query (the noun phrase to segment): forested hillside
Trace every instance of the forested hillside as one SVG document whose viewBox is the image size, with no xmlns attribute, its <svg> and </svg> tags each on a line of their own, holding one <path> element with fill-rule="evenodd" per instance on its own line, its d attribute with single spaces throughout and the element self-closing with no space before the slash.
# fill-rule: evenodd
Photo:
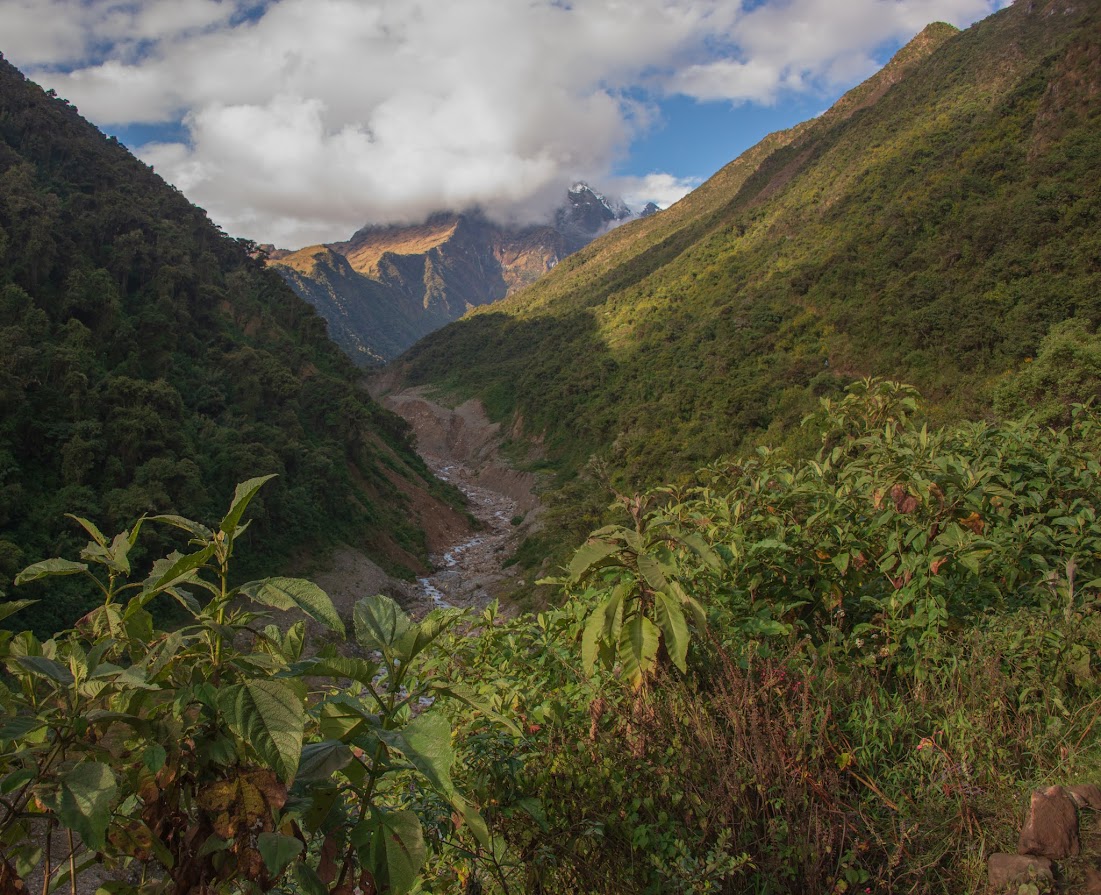
<svg viewBox="0 0 1101 895">
<path fill-rule="evenodd" d="M 516 414 L 567 479 L 567 507 L 560 520 L 577 537 L 596 523 L 603 497 L 586 513 L 577 510 L 593 484 L 568 485 L 591 459 L 624 491 L 675 476 L 762 438 L 799 447 L 798 422 L 820 396 L 833 394 L 860 375 L 886 375 L 918 384 L 940 418 L 989 413 L 1001 388 L 1000 407 L 1021 405 L 1005 375 L 1028 369 L 1054 324 L 1078 318 L 1055 338 L 1067 351 L 1088 351 L 1101 313 L 1101 130 L 1098 125 L 1101 60 L 1098 5 L 1055 1 L 1017 4 L 960 33 L 945 25 L 929 26 L 884 69 L 816 120 L 767 138 L 661 216 L 627 225 L 575 254 L 535 286 L 424 339 L 406 358 L 406 379 L 482 397 L 497 418 Z M 1076 396 L 1096 392 L 1096 376 Z"/>
<path fill-rule="evenodd" d="M 62 514 L 87 515 L 110 527 L 143 514 L 169 511 L 204 517 L 221 510 L 227 491 L 246 473 L 282 475 L 257 506 L 252 563 L 299 556 L 340 539 L 364 546 L 384 567 L 408 574 L 426 559 L 425 539 L 406 509 L 403 494 L 432 480 L 408 444 L 405 423 L 372 402 L 356 384 L 356 369 L 327 339 L 323 320 L 278 278 L 249 257 L 248 247 L 220 232 L 205 215 L 115 141 L 106 139 L 62 99 L 48 97 L 6 62 L 0 61 L 0 577 L 9 580 L 28 560 L 83 544 L 83 532 Z M 85 605 L 76 589 L 35 608 L 38 627 L 71 623 Z"/>
</svg>

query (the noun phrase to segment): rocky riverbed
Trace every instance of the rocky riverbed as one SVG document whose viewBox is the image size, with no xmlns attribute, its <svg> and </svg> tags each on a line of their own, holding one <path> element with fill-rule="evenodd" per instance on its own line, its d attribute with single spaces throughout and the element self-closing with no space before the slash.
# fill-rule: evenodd
<svg viewBox="0 0 1101 895">
<path fill-rule="evenodd" d="M 424 520 L 433 549 L 431 573 L 412 583 L 392 579 L 363 554 L 350 548 L 336 552 L 331 567 L 314 578 L 332 598 L 338 610 L 349 615 L 354 602 L 366 594 L 381 592 L 395 596 L 412 614 L 420 616 L 438 606 L 481 607 L 522 585 L 523 573 L 503 566 L 523 538 L 539 525 L 540 504 L 535 494 L 535 475 L 513 469 L 498 450 L 503 439 L 499 424 L 489 421 L 480 403 L 471 400 L 453 408 L 429 399 L 419 388 L 387 392 L 385 382 L 371 386 L 374 397 L 409 422 L 415 433 L 418 451 L 436 476 L 455 485 L 467 496 L 469 513 L 478 521 L 477 527 L 456 523 L 458 519 Z"/>
</svg>

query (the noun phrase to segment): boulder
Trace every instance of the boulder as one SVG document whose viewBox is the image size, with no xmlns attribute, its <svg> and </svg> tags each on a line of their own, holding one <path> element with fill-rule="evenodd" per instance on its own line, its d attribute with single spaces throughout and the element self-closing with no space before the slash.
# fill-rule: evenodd
<svg viewBox="0 0 1101 895">
<path fill-rule="evenodd" d="M 1067 791 L 1075 802 L 1078 808 L 1086 808 L 1101 811 L 1101 789 L 1096 785 L 1087 784 L 1067 787 Z"/>
<path fill-rule="evenodd" d="M 993 854 L 988 857 L 988 875 L 990 887 L 995 891 L 1001 891 L 1009 887 L 1040 880 L 1054 881 L 1051 861 L 1044 857 L 1027 855 Z"/>
<path fill-rule="evenodd" d="M 1075 801 L 1064 787 L 1054 786 L 1033 792 L 1027 819 L 1018 843 L 1018 854 L 1044 856 L 1055 860 L 1078 855 L 1080 850 L 1078 812 Z"/>
</svg>

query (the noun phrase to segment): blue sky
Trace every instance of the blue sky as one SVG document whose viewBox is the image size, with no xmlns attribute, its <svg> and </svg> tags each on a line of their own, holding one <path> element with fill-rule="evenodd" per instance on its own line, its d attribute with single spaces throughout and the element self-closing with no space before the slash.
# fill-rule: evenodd
<svg viewBox="0 0 1101 895">
<path fill-rule="evenodd" d="M 665 206 L 767 134 L 819 114 L 845 90 L 867 77 L 926 24 L 943 19 L 963 28 L 1005 4 L 1005 0 L 518 0 L 66 0 L 0 0 L 0 51 L 35 80 L 73 101 L 87 118 L 122 141 L 232 233 L 291 248 L 344 238 L 365 223 L 411 222 L 439 209 L 478 206 L 503 219 L 535 220 L 559 203 L 568 184 L 581 178 L 638 206 L 652 199 Z"/>
</svg>

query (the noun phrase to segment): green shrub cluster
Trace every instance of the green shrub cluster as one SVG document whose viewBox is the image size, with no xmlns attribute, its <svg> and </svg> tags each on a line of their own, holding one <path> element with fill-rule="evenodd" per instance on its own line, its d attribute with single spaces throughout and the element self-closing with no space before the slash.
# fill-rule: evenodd
<svg viewBox="0 0 1101 895">
<path fill-rule="evenodd" d="M 77 560 L 52 559 L 30 566 L 16 583 L 93 577 L 105 600 L 73 629 L 47 641 L 0 631 L 5 721 L 0 727 L 0 871 L 8 882 L 43 869 L 59 888 L 94 866 L 114 874 L 111 892 L 258 891 L 284 886 L 316 895 L 364 892 L 511 893 L 977 891 L 989 852 L 1013 850 L 1027 792 L 1039 784 L 1094 781 L 1101 762 L 1101 525 L 1097 522 L 1100 422 L 1092 408 L 1077 406 L 1070 427 L 1051 430 L 1032 421 L 930 427 L 909 387 L 868 379 L 807 420 L 821 445 L 815 458 L 795 462 L 769 450 L 701 470 L 695 483 L 619 500 L 623 523 L 596 530 L 554 582 L 566 599 L 561 607 L 534 615 L 437 611 L 415 624 L 387 597 L 366 598 L 354 609 L 355 644 L 335 650 L 345 625 L 321 590 L 298 579 L 267 578 L 234 587 L 228 565 L 246 527 L 241 514 L 267 479 L 244 482 L 216 529 L 174 515 L 147 518 L 110 540 L 86 519 L 73 517 L 91 538 Z M 139 538 L 156 525 L 184 531 L 191 543 L 138 581 L 131 558 Z M 272 610 L 299 610 L 330 631 L 327 643 L 298 623 L 265 624 Z M 171 598 L 186 619 L 174 630 L 157 629 L 150 609 Z M 44 846 L 42 829 L 61 832 L 61 848 Z M 1084 865 L 1066 862 L 1066 879 L 1080 880 Z M 5 616 L 26 607 L 21 601 L 0 604 Z"/>
</svg>

